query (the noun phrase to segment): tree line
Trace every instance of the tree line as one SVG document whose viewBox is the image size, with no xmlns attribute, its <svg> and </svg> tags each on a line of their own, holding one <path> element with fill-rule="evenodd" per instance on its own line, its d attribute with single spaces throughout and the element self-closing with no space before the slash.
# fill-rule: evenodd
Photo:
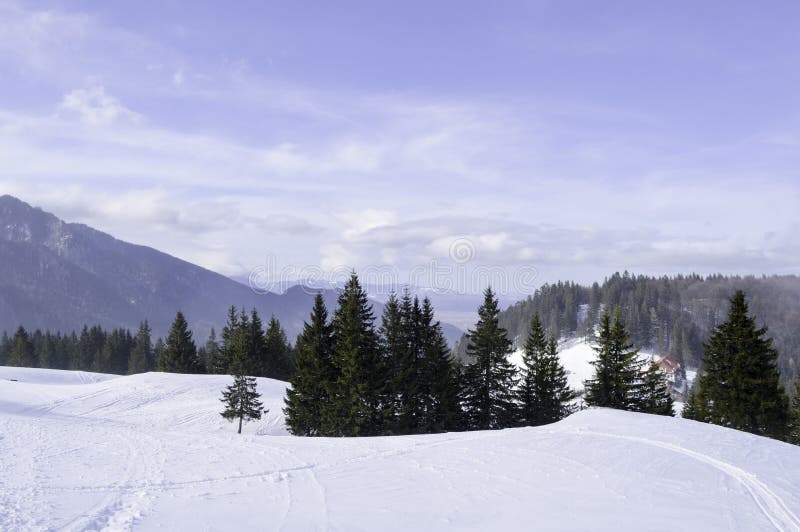
<svg viewBox="0 0 800 532">
<path fill-rule="evenodd" d="M 480 430 L 539 425 L 558 421 L 576 409 L 576 394 L 568 387 L 566 373 L 559 360 L 555 335 L 547 335 L 538 314 L 532 319 L 523 351 L 523 365 L 519 369 L 508 359 L 514 348 L 505 329 L 500 326 L 498 302 L 490 287 L 486 290 L 475 327 L 468 332 L 466 351 L 469 362 L 465 364 L 448 349 L 430 302 L 406 295 L 389 297 L 379 326 L 357 277 L 353 274 L 339 298 L 337 308 L 330 319 L 322 297 L 317 297 L 309 320 L 297 340 L 295 370 L 285 401 L 286 424 L 293 434 L 308 436 L 355 436 L 426 433 L 459 430 Z M 672 404 L 662 372 L 655 370 L 641 371 L 628 342 L 627 333 L 618 316 L 598 343 L 598 378 L 591 385 L 598 390 L 587 395 L 587 404 L 672 415 Z M 614 390 L 606 402 L 605 388 Z M 624 394 L 623 402 L 617 402 L 617 392 Z M 628 371 L 622 379 L 618 373 Z"/>
<path fill-rule="evenodd" d="M 218 339 L 214 328 L 205 343 L 197 347 L 182 311 L 178 311 L 166 338 L 152 341 L 150 325 L 144 320 L 135 333 L 123 328 L 107 331 L 98 326 L 84 326 L 81 331 L 67 334 L 36 330 L 30 334 L 22 325 L 11 336 L 5 331 L 0 338 L 0 365 L 87 371 L 125 375 L 153 371 L 229 374 L 236 350 L 243 351 L 244 368 L 250 375 L 288 380 L 293 368 L 294 350 L 278 320 L 273 316 L 265 326 L 255 309 L 249 313 L 231 307 L 228 312 L 228 320 Z"/>
<path fill-rule="evenodd" d="M 465 361 L 449 350 L 429 300 L 405 295 L 389 297 L 379 324 L 355 273 L 349 280 L 330 319 L 322 295 L 317 295 L 309 320 L 293 348 L 275 317 L 265 326 L 257 312 L 231 309 L 218 341 L 214 330 L 205 344 L 197 348 L 182 312 L 178 312 L 166 339 L 152 343 L 149 324 L 144 320 L 135 334 L 125 329 L 106 330 L 85 326 L 80 333 L 63 334 L 19 329 L 11 337 L 5 332 L 0 339 L 0 364 L 129 374 L 154 370 L 184 373 L 210 373 L 234 375 L 234 383 L 224 394 L 226 418 L 244 420 L 260 417 L 261 410 L 254 376 L 290 380 L 284 407 L 287 425 L 293 434 L 309 436 L 347 436 L 409 434 L 531 426 L 558 421 L 578 408 L 579 399 L 569 385 L 558 355 L 556 334 L 535 311 L 525 332 L 522 365 L 519 369 L 508 360 L 515 347 L 503 325 L 497 299 L 491 289 L 486 290 L 475 327 L 466 334 Z M 682 416 L 800 444 L 800 376 L 795 382 L 791 402 L 782 383 L 778 352 L 767 330 L 751 315 L 743 291 L 737 291 L 729 301 L 728 317 L 713 327 L 703 347 L 702 367 Z M 673 416 L 673 403 L 662 371 L 641 359 L 621 308 L 598 307 L 598 325 L 595 329 L 595 375 L 586 382 L 582 404 Z"/>
<path fill-rule="evenodd" d="M 631 335 L 631 341 L 635 346 L 672 357 L 684 367 L 700 367 L 703 361 L 704 345 L 714 328 L 724 320 L 730 295 L 739 289 L 747 293 L 751 307 L 762 322 L 770 324 L 770 336 L 780 354 L 777 362 L 785 385 L 800 372 L 800 284 L 798 276 L 712 276 L 687 275 L 652 277 L 623 272 L 613 274 L 602 282 L 587 286 L 569 282 L 546 283 L 530 297 L 513 305 L 501 313 L 500 322 L 508 331 L 512 341 L 523 342 L 532 316 L 537 312 L 546 328 L 559 337 L 593 337 L 605 309 L 620 308 L 621 316 Z M 461 345 L 459 352 L 463 357 L 466 345 Z"/>
</svg>

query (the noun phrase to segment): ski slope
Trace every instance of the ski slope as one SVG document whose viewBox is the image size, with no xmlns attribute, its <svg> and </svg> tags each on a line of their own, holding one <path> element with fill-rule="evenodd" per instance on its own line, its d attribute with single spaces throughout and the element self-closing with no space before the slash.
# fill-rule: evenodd
<svg viewBox="0 0 800 532">
<path fill-rule="evenodd" d="M 299 438 L 286 435 L 280 410 L 286 383 L 259 379 L 259 388 L 270 411 L 262 421 L 246 425 L 242 436 L 219 415 L 219 396 L 230 377 L 148 373 L 125 377 L 0 367 L 0 530 L 390 530 L 683 530 L 800 531 L 800 447 L 686 420 L 599 409 L 583 411 L 559 423 L 543 427 L 487 432 L 352 439 Z"/>
</svg>

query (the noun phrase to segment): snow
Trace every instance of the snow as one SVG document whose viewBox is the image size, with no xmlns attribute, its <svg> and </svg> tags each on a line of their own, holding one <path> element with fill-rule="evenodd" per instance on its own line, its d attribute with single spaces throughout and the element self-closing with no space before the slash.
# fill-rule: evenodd
<svg viewBox="0 0 800 532">
<path fill-rule="evenodd" d="M 5 530 L 382 530 L 800 530 L 800 447 L 687 420 L 600 409 L 586 410 L 550 426 L 499 431 L 353 439 L 301 438 L 285 435 L 281 410 L 286 383 L 259 378 L 259 388 L 270 411 L 263 421 L 247 424 L 241 436 L 220 415 L 219 394 L 231 377 L 153 373 L 119 377 L 0 367 L 0 529 Z"/>
<path fill-rule="evenodd" d="M 598 358 L 592 344 L 581 338 L 577 338 L 560 342 L 558 348 L 559 357 L 562 365 L 567 372 L 568 383 L 571 388 L 579 391 L 584 389 L 584 382 L 594 377 L 594 366 L 590 363 Z M 509 360 L 518 367 L 523 367 L 523 349 L 518 349 L 510 355 Z M 639 358 L 648 363 L 657 359 L 658 355 L 645 351 L 639 351 Z"/>
</svg>

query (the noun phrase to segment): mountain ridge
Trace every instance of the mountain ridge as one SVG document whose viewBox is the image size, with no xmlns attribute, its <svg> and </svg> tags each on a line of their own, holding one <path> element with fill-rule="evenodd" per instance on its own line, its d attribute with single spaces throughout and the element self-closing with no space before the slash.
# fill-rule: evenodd
<svg viewBox="0 0 800 532">
<path fill-rule="evenodd" d="M 255 292 L 248 287 L 225 276 L 148 246 L 129 243 L 84 224 L 65 222 L 54 215 L 10 195 L 2 195 L 0 201 L 0 330 L 12 331 L 18 326 L 66 332 L 80 329 L 84 324 L 134 329 L 141 320 L 148 319 L 155 336 L 164 336 L 177 310 L 184 311 L 198 343 L 202 343 L 212 327 L 219 329 L 225 322 L 227 309 L 232 305 L 238 308 L 256 308 L 266 320 L 273 315 L 279 319 L 291 342 L 300 331 L 311 310 L 315 293 L 321 292 L 331 312 L 335 308 L 338 290 L 294 287 L 281 294 Z M 447 325 L 449 341 L 453 342 L 462 331 Z M 373 302 L 374 313 L 379 317 L 383 307 L 380 302 Z"/>
</svg>

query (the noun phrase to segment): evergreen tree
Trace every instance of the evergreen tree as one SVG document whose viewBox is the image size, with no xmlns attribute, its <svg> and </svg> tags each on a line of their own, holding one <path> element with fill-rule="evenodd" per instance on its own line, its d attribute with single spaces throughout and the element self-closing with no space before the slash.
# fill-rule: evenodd
<svg viewBox="0 0 800 532">
<path fill-rule="evenodd" d="M 478 309 L 479 319 L 474 329 L 468 332 L 467 355 L 474 361 L 466 367 L 464 378 L 463 402 L 470 427 L 479 430 L 507 428 L 513 425 L 516 417 L 516 409 L 514 393 L 516 370 L 507 358 L 512 351 L 511 342 L 507 339 L 506 330 L 500 327 L 498 319 L 499 310 L 498 303 L 490 287 L 484 292 L 484 302 Z"/>
<path fill-rule="evenodd" d="M 70 366 L 71 369 L 76 370 L 88 371 L 92 369 L 93 364 L 95 360 L 102 357 L 102 351 L 105 344 L 106 333 L 98 326 L 87 327 L 85 324 L 80 335 L 78 347 L 74 352 L 74 356 Z"/>
<path fill-rule="evenodd" d="M 422 395 L 423 413 L 419 428 L 420 432 L 427 433 L 440 432 L 459 429 L 460 423 L 459 385 L 458 376 L 453 364 L 453 358 L 442 330 L 440 322 L 435 320 L 435 314 L 430 300 L 426 296 L 422 303 L 418 318 L 419 332 L 418 336 L 421 345 L 422 379 Z M 414 307 L 418 307 L 415 300 Z"/>
<path fill-rule="evenodd" d="M 158 371 L 158 369 L 161 365 L 161 360 L 164 358 L 165 346 L 164 340 L 159 336 L 154 344 L 153 351 L 155 363 L 155 370 Z"/>
<path fill-rule="evenodd" d="M 164 348 L 164 350 L 159 360 L 158 370 L 163 372 L 182 373 L 201 373 L 202 369 L 197 354 L 196 346 L 192 338 L 192 333 L 188 328 L 188 324 L 182 312 L 178 311 L 170 330 Z"/>
<path fill-rule="evenodd" d="M 35 357 L 40 368 L 59 368 L 54 338 L 48 329 L 41 338 L 41 340 L 37 348 Z"/>
<path fill-rule="evenodd" d="M 772 347 L 772 339 L 765 338 L 767 327 L 757 328 L 755 319 L 748 315 L 748 308 L 743 291 L 737 291 L 730 301 L 730 308 L 727 320 L 716 327 L 705 345 L 704 362 L 705 372 L 699 379 L 696 400 L 701 399 L 704 403 L 701 409 L 705 414 L 703 421 L 780 439 L 785 436 L 789 412 L 788 399 L 780 383 L 777 365 L 778 352 Z"/>
<path fill-rule="evenodd" d="M 334 373 L 332 363 L 332 330 L 328 320 L 328 313 L 322 295 L 318 293 L 315 298 L 309 322 L 305 323 L 302 333 L 297 337 L 296 348 L 295 370 L 291 378 L 291 387 L 287 389 L 284 412 L 287 426 L 292 434 L 300 436 L 311 436 L 326 435 L 323 411 L 329 404 L 329 396 L 328 391 L 334 379 Z"/>
<path fill-rule="evenodd" d="M 681 415 L 683 418 L 697 421 L 707 421 L 707 413 L 706 409 L 707 403 L 699 394 L 697 383 L 696 381 L 688 393 L 687 400 L 682 411 Z"/>
<path fill-rule="evenodd" d="M 795 379 L 792 402 L 790 412 L 790 421 L 787 433 L 787 441 L 796 445 L 800 445 L 800 374 Z"/>
<path fill-rule="evenodd" d="M 557 351 L 557 343 L 554 337 L 547 339 L 537 312 L 532 320 L 530 332 L 524 347 L 522 376 L 518 392 L 519 414 L 520 423 L 527 426 L 534 426 L 556 422 L 568 415 L 572 409 L 570 404 L 575 395 L 568 386 L 566 372 L 560 362 Z"/>
<path fill-rule="evenodd" d="M 613 408 L 625 410 L 636 410 L 641 385 L 640 374 L 643 363 L 638 356 L 638 350 L 634 348 L 630 342 L 630 336 L 622 322 L 619 307 L 615 311 L 613 322 L 607 310 L 602 316 L 595 350 L 598 358 L 591 362 L 595 369 L 594 378 L 585 382 L 586 393 L 585 398 L 587 405 Z"/>
<path fill-rule="evenodd" d="M 418 399 L 419 369 L 415 362 L 416 352 L 412 337 L 415 332 L 412 313 L 411 297 L 406 289 L 402 304 L 393 292 L 384 306 L 380 331 L 381 345 L 385 365 L 390 376 L 386 392 L 386 405 L 385 409 L 386 423 L 385 432 L 392 434 L 406 434 L 415 432 L 420 406 Z"/>
<path fill-rule="evenodd" d="M 353 272 L 339 297 L 337 309 L 332 319 L 333 335 L 333 364 L 338 377 L 332 388 L 330 410 L 326 411 L 326 424 L 334 435 L 349 436 L 372 435 L 380 434 L 384 427 L 384 403 L 387 377 L 384 371 L 379 350 L 379 338 L 374 326 L 375 319 L 365 291 L 361 287 L 357 277 Z"/>
<path fill-rule="evenodd" d="M 198 356 L 203 364 L 208 369 L 209 373 L 213 373 L 213 367 L 219 355 L 219 345 L 217 342 L 215 329 L 212 327 L 206 342 L 198 351 Z"/>
<path fill-rule="evenodd" d="M 12 347 L 12 343 L 6 331 L 3 331 L 2 336 L 0 339 L 0 365 L 7 365 L 11 351 Z"/>
<path fill-rule="evenodd" d="M 141 322 L 134 341 L 134 345 L 128 363 L 128 374 L 144 373 L 155 369 L 155 357 L 151 340 L 151 330 L 147 320 Z"/>
<path fill-rule="evenodd" d="M 257 382 L 255 377 L 247 376 L 246 370 L 248 354 L 246 350 L 240 348 L 234 350 L 231 365 L 234 381 L 223 391 L 221 400 L 224 404 L 225 408 L 221 415 L 230 422 L 238 419 L 238 433 L 241 434 L 243 421 L 257 420 L 261 419 L 262 413 L 266 412 L 260 400 L 260 395 L 257 391 Z"/>
<path fill-rule="evenodd" d="M 660 415 L 674 416 L 673 402 L 667 381 L 661 370 L 655 363 L 651 363 L 648 369 L 641 377 L 642 381 L 639 391 L 639 396 L 637 402 L 636 410 L 641 412 Z"/>
<path fill-rule="evenodd" d="M 11 349 L 7 363 L 9 366 L 30 367 L 35 367 L 36 363 L 33 344 L 27 331 L 20 325 L 11 340 Z"/>
<path fill-rule="evenodd" d="M 243 309 L 240 318 L 240 329 L 237 334 L 242 335 L 244 341 L 245 357 L 245 374 L 252 376 L 268 376 L 269 367 L 267 346 L 264 331 L 264 327 L 257 310 L 253 307 L 248 318 Z"/>
<path fill-rule="evenodd" d="M 233 337 L 238 329 L 239 323 L 236 307 L 232 305 L 228 310 L 227 323 L 223 328 L 221 334 L 221 343 L 215 357 L 209 370 L 210 373 L 219 374 L 230 374 L 230 363 Z"/>
<path fill-rule="evenodd" d="M 278 319 L 272 316 L 268 324 L 264 337 L 264 371 L 263 376 L 279 380 L 288 381 L 294 369 L 294 354 L 291 346 L 288 341 L 285 333 Z"/>
<path fill-rule="evenodd" d="M 102 349 L 96 353 L 92 369 L 96 372 L 118 374 L 124 374 L 127 372 L 130 355 L 132 348 L 133 340 L 128 329 L 113 329 L 110 333 L 106 334 Z"/>
</svg>

